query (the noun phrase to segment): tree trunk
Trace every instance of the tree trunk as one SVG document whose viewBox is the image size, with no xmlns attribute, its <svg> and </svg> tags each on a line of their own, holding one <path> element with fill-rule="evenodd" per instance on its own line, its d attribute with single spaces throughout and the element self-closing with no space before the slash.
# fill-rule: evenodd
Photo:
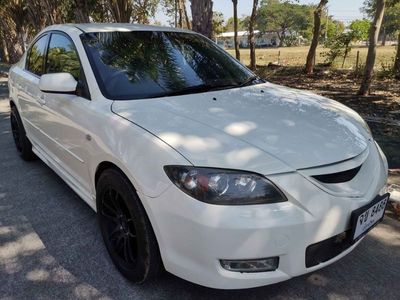
<svg viewBox="0 0 400 300">
<path fill-rule="evenodd" d="M 374 15 L 374 19 L 371 25 L 369 33 L 369 44 L 367 57 L 364 75 L 360 88 L 357 95 L 363 95 L 365 96 L 369 94 L 370 87 L 372 79 L 372 75 L 375 62 L 376 54 L 376 45 L 377 45 L 380 28 L 381 26 L 385 8 L 386 0 L 376 0 L 376 10 Z"/>
<path fill-rule="evenodd" d="M 314 19 L 313 36 L 312 40 L 307 57 L 306 62 L 305 70 L 306 74 L 311 74 L 313 73 L 314 63 L 316 55 L 316 50 L 318 45 L 318 41 L 320 36 L 321 28 L 321 18 L 322 12 L 328 2 L 328 0 L 321 0 L 314 12 Z"/>
<path fill-rule="evenodd" d="M 394 70 L 395 77 L 398 79 L 400 79 L 400 30 L 398 34 L 397 50 L 395 59 Z"/>
<path fill-rule="evenodd" d="M 280 33 L 282 34 L 278 34 L 279 40 L 278 48 L 279 47 L 283 47 L 285 38 L 286 38 L 285 32 Z"/>
<path fill-rule="evenodd" d="M 114 21 L 120 23 L 128 23 L 130 22 L 133 10 L 132 1 L 128 0 L 108 0 L 109 8 L 113 17 Z"/>
<path fill-rule="evenodd" d="M 212 0 L 191 0 L 192 24 L 192 28 L 193 30 L 206 36 L 209 38 L 212 38 L 212 20 L 213 14 L 212 7 L 213 9 L 213 4 Z"/>
<path fill-rule="evenodd" d="M 76 22 L 79 23 L 88 23 L 90 22 L 89 17 L 89 12 L 87 0 L 75 0 L 75 12 Z"/>
<path fill-rule="evenodd" d="M 2 35 L 0 35 L 1 42 L 0 53 L 0 61 L 2 61 L 6 63 L 9 63 L 9 56 L 7 47 L 6 43 L 5 36 L 4 37 L 2 33 Z"/>
<path fill-rule="evenodd" d="M 249 36 L 250 56 L 250 68 L 253 70 L 257 69 L 256 68 L 256 62 L 255 43 L 254 28 L 256 17 L 257 12 L 258 0 L 253 0 L 253 5 L 252 12 L 250 17 L 249 26 Z"/>
<path fill-rule="evenodd" d="M 178 26 L 178 1 L 181 1 L 179 0 L 174 0 L 174 27 L 177 28 Z"/>
<path fill-rule="evenodd" d="M 382 38 L 381 45 L 384 46 L 386 45 L 387 34 L 386 31 L 386 27 L 385 25 L 382 29 Z"/>
<path fill-rule="evenodd" d="M 237 60 L 240 60 L 239 40 L 238 37 L 238 25 L 237 8 L 237 4 L 238 0 L 232 0 L 233 4 L 233 9 L 234 27 L 234 41 L 236 57 Z"/>
<path fill-rule="evenodd" d="M 179 28 L 183 28 L 183 11 L 182 0 L 179 0 L 178 5 L 178 26 Z"/>
<path fill-rule="evenodd" d="M 184 15 L 187 29 L 191 29 L 191 25 L 188 15 L 185 1 L 183 0 L 181 0 L 182 2 Z"/>
</svg>

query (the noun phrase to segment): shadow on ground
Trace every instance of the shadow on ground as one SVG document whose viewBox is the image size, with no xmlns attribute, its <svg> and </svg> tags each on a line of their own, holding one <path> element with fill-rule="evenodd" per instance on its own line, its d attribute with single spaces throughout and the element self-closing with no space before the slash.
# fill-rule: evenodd
<svg viewBox="0 0 400 300">
<path fill-rule="evenodd" d="M 347 299 L 400 299 L 400 291 L 395 287 L 400 278 L 400 224 L 387 216 L 383 223 L 373 230 L 357 249 L 338 262 L 322 270 L 281 283 L 270 286 L 246 290 L 226 291 L 210 289 L 192 284 L 167 273 L 157 281 L 141 285 L 135 285 L 128 282 L 115 270 L 107 254 L 102 242 L 95 214 L 58 176 L 39 160 L 28 163 L 21 160 L 15 151 L 9 127 L 7 100 L 2 99 L 0 105 L 0 296 L 9 299 L 30 299 L 34 298 L 47 299 L 138 299 L 142 298 L 163 299 L 231 299 L 235 298 L 258 299 L 330 299 L 334 298 Z"/>
</svg>

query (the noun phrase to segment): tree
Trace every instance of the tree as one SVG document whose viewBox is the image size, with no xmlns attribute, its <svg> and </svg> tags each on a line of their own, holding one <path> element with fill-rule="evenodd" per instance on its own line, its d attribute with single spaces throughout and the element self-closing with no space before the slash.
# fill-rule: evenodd
<svg viewBox="0 0 400 300">
<path fill-rule="evenodd" d="M 122 23 L 129 23 L 131 20 L 133 9 L 132 1 L 130 0 L 107 0 L 108 2 L 108 7 L 115 22 Z"/>
<path fill-rule="evenodd" d="M 191 0 L 192 24 L 192 28 L 193 30 L 202 34 L 212 39 L 212 28 L 213 10 L 212 12 L 213 4 L 213 0 Z"/>
<path fill-rule="evenodd" d="M 154 16 L 156 12 L 159 2 L 159 0 L 135 0 L 133 1 L 132 10 L 132 17 L 134 22 L 141 24 L 149 24 L 149 18 Z"/>
<path fill-rule="evenodd" d="M 321 24 L 321 14 L 328 2 L 328 0 L 321 0 L 316 8 L 314 12 L 314 25 L 312 42 L 311 43 L 307 57 L 306 62 L 305 70 L 307 74 L 309 74 L 313 73 L 314 63 L 316 55 L 316 49 L 318 45 L 318 41 L 320 36 Z"/>
<path fill-rule="evenodd" d="M 253 70 L 257 69 L 256 68 L 256 61 L 255 46 L 254 27 L 256 19 L 258 3 L 258 0 L 253 0 L 253 4 L 252 11 L 250 18 L 249 27 L 249 36 L 250 56 L 250 68 Z"/>
<path fill-rule="evenodd" d="M 225 26 L 224 30 L 227 31 L 234 31 L 234 19 L 235 18 L 231 17 L 229 18 L 228 18 L 225 24 Z M 238 31 L 248 30 L 248 23 L 246 27 L 246 25 L 244 21 L 244 19 L 238 18 L 238 24 L 237 22 L 238 27 Z"/>
<path fill-rule="evenodd" d="M 356 20 L 352 21 L 349 27 L 350 31 L 352 32 L 353 40 L 356 41 L 363 41 L 368 39 L 369 29 L 371 25 L 370 21 L 366 19 L 362 19 L 360 20 Z"/>
<path fill-rule="evenodd" d="M 224 31 L 224 17 L 222 13 L 220 12 L 213 12 L 213 34 L 212 34 L 214 37 L 219 35 L 220 34 Z"/>
<path fill-rule="evenodd" d="M 263 0 L 260 5 L 257 18 L 257 27 L 261 32 L 274 31 L 277 35 L 279 39 L 279 45 L 280 47 L 286 44 L 287 35 L 294 36 L 298 36 L 307 32 L 310 26 L 312 26 L 310 22 L 310 12 L 311 6 L 307 5 L 300 5 L 289 0 Z"/>
<path fill-rule="evenodd" d="M 237 8 L 238 0 L 232 0 L 233 6 L 233 14 L 234 32 L 234 42 L 236 58 L 238 60 L 240 60 L 239 40 L 238 37 L 238 25 Z"/>
<path fill-rule="evenodd" d="M 400 27 L 400 0 L 386 0 L 385 13 L 382 21 L 381 30 L 381 35 L 382 45 L 385 45 L 387 35 L 388 36 L 394 37 L 397 35 L 397 31 Z M 374 19 L 374 14 L 376 10 L 376 6 L 377 0 L 365 0 L 363 5 L 362 10 L 370 19 Z"/>
<path fill-rule="evenodd" d="M 363 95 L 365 96 L 369 94 L 370 87 L 372 79 L 372 75 L 375 62 L 376 54 L 376 47 L 378 40 L 379 33 L 383 18 L 386 4 L 386 0 L 376 0 L 376 8 L 374 18 L 372 23 L 370 27 L 369 36 L 369 44 L 366 63 L 363 79 L 360 88 L 358 92 L 359 95 Z"/>
<path fill-rule="evenodd" d="M 397 45 L 397 49 L 395 59 L 395 61 L 393 69 L 394 75 L 395 73 L 395 78 L 400 79 L 400 29 L 398 33 Z"/>
<path fill-rule="evenodd" d="M 179 28 L 185 28 L 189 29 L 191 28 L 191 24 L 188 15 L 186 5 L 186 1 L 184 0 L 162 0 L 161 3 L 166 14 L 170 19 L 169 22 L 170 25 Z"/>
<path fill-rule="evenodd" d="M 88 1 L 86 0 L 74 0 L 75 6 L 75 10 L 76 22 L 81 23 L 88 23 L 90 22 L 89 17 L 89 12 Z"/>
</svg>

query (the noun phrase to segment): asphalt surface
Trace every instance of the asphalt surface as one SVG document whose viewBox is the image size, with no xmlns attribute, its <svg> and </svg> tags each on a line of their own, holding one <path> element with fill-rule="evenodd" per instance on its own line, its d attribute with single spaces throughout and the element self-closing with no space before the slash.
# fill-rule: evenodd
<svg viewBox="0 0 400 300">
<path fill-rule="evenodd" d="M 353 252 L 336 263 L 321 270 L 274 285 L 253 289 L 229 291 L 214 290 L 192 284 L 167 273 L 156 281 L 141 285 L 135 285 L 125 280 L 112 265 L 102 241 L 95 214 L 52 170 L 39 160 L 27 163 L 20 159 L 14 147 L 9 125 L 9 112 L 5 79 L 0 79 L 0 299 L 183 299 L 233 299 L 237 298 L 258 299 L 400 299 L 400 222 L 386 216 L 382 224 L 375 228 Z"/>
</svg>

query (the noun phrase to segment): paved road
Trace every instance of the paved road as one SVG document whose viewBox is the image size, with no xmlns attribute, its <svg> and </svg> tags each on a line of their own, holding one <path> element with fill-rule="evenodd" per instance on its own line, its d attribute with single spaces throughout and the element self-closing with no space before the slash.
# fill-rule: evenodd
<svg viewBox="0 0 400 300">
<path fill-rule="evenodd" d="M 101 299 L 105 298 L 118 299 L 214 299 L 233 299 L 237 298 L 264 299 L 400 299 L 400 223 L 386 216 L 383 223 L 373 230 L 357 249 L 340 261 L 322 270 L 281 283 L 270 286 L 248 290 L 228 291 L 213 290 L 195 285 L 168 274 L 166 274 L 156 282 L 138 286 L 128 282 L 115 270 L 104 248 L 96 221 L 95 213 L 52 171 L 42 161 L 24 162 L 16 155 L 9 127 L 8 106 L 6 99 L 6 82 L 0 80 L 0 299 Z"/>
</svg>

